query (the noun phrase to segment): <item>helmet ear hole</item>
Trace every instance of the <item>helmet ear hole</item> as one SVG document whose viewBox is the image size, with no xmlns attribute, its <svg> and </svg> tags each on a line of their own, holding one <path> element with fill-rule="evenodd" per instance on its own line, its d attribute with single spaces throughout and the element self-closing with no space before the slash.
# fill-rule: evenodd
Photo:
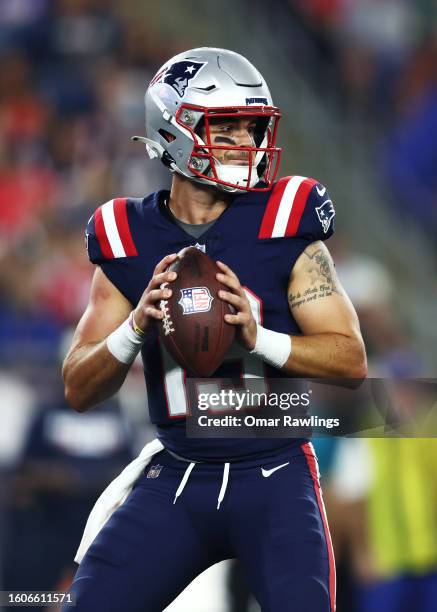
<svg viewBox="0 0 437 612">
<path fill-rule="evenodd" d="M 164 139 L 167 142 L 173 142 L 175 139 L 176 141 L 176 136 L 167 131 L 163 129 L 159 129 L 158 132 Z"/>
</svg>

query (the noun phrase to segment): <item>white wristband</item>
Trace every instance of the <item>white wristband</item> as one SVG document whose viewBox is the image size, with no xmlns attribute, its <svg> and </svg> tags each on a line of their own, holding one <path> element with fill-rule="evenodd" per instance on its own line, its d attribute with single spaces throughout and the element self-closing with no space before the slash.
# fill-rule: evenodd
<svg viewBox="0 0 437 612">
<path fill-rule="evenodd" d="M 250 353 L 255 355 L 264 361 L 277 368 L 281 368 L 286 362 L 292 350 L 292 343 L 291 338 L 289 335 L 266 329 L 257 323 L 257 334 L 255 347 Z"/>
<path fill-rule="evenodd" d="M 132 364 L 140 350 L 145 338 L 139 334 L 135 332 L 130 321 L 132 314 L 124 322 L 106 338 L 107 347 L 111 354 L 120 362 L 126 364 Z"/>
</svg>

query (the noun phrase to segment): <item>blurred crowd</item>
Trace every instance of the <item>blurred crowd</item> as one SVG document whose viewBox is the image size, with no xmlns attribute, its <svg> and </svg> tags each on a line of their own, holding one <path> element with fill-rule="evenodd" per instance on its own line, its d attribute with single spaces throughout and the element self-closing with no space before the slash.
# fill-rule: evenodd
<svg viewBox="0 0 437 612">
<path fill-rule="evenodd" d="M 293 20 L 312 42 L 313 53 L 299 54 L 299 64 L 313 79 L 315 86 L 338 114 L 354 121 L 356 127 L 361 125 L 363 136 L 373 132 L 376 160 L 381 171 L 380 178 L 385 190 L 391 195 L 392 206 L 398 215 L 419 226 L 431 242 L 437 227 L 437 174 L 436 169 L 437 149 L 437 6 L 434 0 L 288 0 L 288 7 Z"/>
<path fill-rule="evenodd" d="M 0 588 L 51 590 L 68 585 L 73 569 L 72 558 L 87 514 L 99 491 L 153 433 L 148 429 L 144 408 L 142 372 L 134 370 L 120 399 L 84 416 L 66 409 L 60 385 L 59 368 L 62 341 L 68 329 L 76 323 L 87 301 L 92 270 L 84 249 L 84 226 L 97 205 L 117 196 L 139 196 L 168 185 L 168 174 L 158 163 L 148 164 L 143 147 L 130 142 L 130 137 L 144 128 L 143 96 L 149 80 L 160 63 L 192 42 L 163 39 L 125 3 L 103 0 L 0 0 L 0 394 L 2 401 L 0 445 Z M 314 53 L 300 57 L 321 96 L 331 87 L 333 107 L 374 135 L 382 183 L 392 196 L 392 205 L 430 236 L 437 227 L 437 35 L 435 2 L 428 0 L 280 0 L 294 25 L 310 39 Z M 316 440 L 339 567 L 339 612 L 429 612 L 437 599 L 437 484 L 435 476 L 437 445 L 429 440 Z M 396 316 L 396 283 L 386 265 L 369 254 L 359 253 L 340 235 L 331 246 L 341 278 L 359 314 L 368 353 L 371 376 L 420 377 L 422 365 L 414 351 L 406 324 Z M 229 581 L 233 612 L 246 612 L 251 605 L 237 568 Z"/>
<path fill-rule="evenodd" d="M 152 190 L 165 180 L 166 174 L 154 166 L 152 175 L 142 147 L 131 143 L 130 137 L 144 126 L 143 95 L 154 69 L 175 52 L 172 47 L 156 45 L 156 34 L 148 30 L 147 23 L 123 14 L 118 3 L 108 0 L 38 0 L 34 2 L 3 0 L 0 4 L 0 51 L 1 57 L 0 110 L 0 343 L 4 357 L 20 332 L 24 343 L 44 341 L 44 336 L 52 337 L 77 320 L 87 300 L 90 271 L 83 246 L 83 232 L 87 220 L 98 205 L 119 194 L 138 196 Z M 42 347 L 45 354 L 50 350 L 51 341 Z"/>
</svg>

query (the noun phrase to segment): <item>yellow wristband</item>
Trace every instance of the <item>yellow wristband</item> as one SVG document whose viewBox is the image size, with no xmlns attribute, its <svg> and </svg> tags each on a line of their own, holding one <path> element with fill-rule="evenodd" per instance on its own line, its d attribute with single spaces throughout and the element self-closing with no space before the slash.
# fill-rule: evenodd
<svg viewBox="0 0 437 612">
<path fill-rule="evenodd" d="M 140 328 L 136 323 L 134 319 L 133 311 L 132 311 L 129 318 L 129 322 L 134 332 L 140 336 L 143 337 L 145 336 L 145 331 Z"/>
</svg>

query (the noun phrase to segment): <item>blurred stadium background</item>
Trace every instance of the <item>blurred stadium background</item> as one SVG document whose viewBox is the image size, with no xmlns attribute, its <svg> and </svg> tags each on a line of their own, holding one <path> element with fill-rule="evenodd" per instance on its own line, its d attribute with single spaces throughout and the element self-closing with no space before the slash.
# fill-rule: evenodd
<svg viewBox="0 0 437 612">
<path fill-rule="evenodd" d="M 83 233 L 87 219 L 98 205 L 115 196 L 139 196 L 169 184 L 165 170 L 146 160 L 144 149 L 130 142 L 131 135 L 143 133 L 143 94 L 152 75 L 165 60 L 183 49 L 204 45 L 226 47 L 245 54 L 266 75 L 276 103 L 283 111 L 280 142 L 284 149 L 280 173 L 314 176 L 328 185 L 337 207 L 337 232 L 330 245 L 342 280 L 358 311 L 367 345 L 371 376 L 434 377 L 436 372 L 437 88 L 437 9 L 434 0 L 202 0 L 123 0 L 0 0 L 0 590 L 50 590 L 67 588 L 74 569 L 72 560 L 87 513 L 99 492 L 153 433 L 145 416 L 142 371 L 134 369 L 118 398 L 88 415 L 76 415 L 64 405 L 59 366 L 71 330 L 86 305 L 92 269 L 86 258 Z M 331 440 L 316 441 L 338 565 L 338 612 L 426 612 L 437 609 L 437 448 L 435 440 Z M 259 609 L 250 599 L 236 565 L 217 567 L 169 609 L 175 612 L 245 612 Z"/>
</svg>

